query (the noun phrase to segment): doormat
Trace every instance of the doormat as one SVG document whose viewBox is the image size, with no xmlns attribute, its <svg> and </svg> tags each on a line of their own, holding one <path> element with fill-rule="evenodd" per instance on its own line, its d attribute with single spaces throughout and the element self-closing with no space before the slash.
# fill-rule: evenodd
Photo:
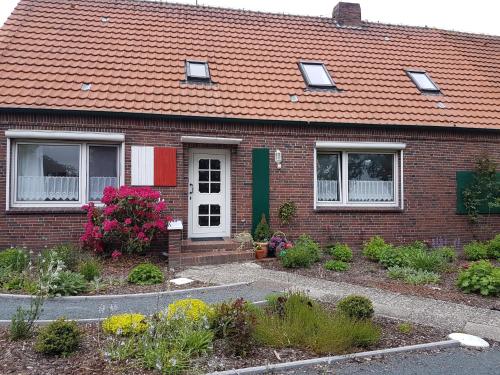
<svg viewBox="0 0 500 375">
<path fill-rule="evenodd" d="M 191 238 L 191 241 L 195 242 L 214 241 L 223 241 L 223 238 L 221 237 L 210 237 L 206 238 Z"/>
</svg>

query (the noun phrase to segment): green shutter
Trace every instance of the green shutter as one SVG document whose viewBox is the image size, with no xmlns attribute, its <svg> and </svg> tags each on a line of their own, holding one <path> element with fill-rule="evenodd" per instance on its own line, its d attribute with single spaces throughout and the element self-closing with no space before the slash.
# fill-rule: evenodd
<svg viewBox="0 0 500 375">
<path fill-rule="evenodd" d="M 256 148 L 252 150 L 252 215 L 253 213 L 252 222 L 252 236 L 263 213 L 269 222 L 269 180 L 270 182 L 269 173 L 269 149 L 265 148 Z"/>
<path fill-rule="evenodd" d="M 458 214 L 467 214 L 463 201 L 463 191 L 473 182 L 474 178 L 474 172 L 466 171 L 457 171 L 456 174 L 456 184 L 457 188 L 456 195 L 457 196 L 456 209 Z M 479 213 L 483 214 L 494 213 L 500 213 L 500 208 L 490 208 L 486 202 L 479 208 Z M 497 181 L 500 181 L 500 173 L 497 173 Z"/>
</svg>

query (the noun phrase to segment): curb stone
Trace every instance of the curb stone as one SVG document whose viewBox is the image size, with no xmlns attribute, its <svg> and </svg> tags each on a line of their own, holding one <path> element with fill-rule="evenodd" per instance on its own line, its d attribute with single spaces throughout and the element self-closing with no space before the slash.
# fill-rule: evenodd
<svg viewBox="0 0 500 375">
<path fill-rule="evenodd" d="M 436 342 L 407 346 L 357 353 L 335 356 L 324 357 L 283 363 L 237 369 L 209 373 L 206 375 L 249 375 L 271 373 L 276 371 L 296 369 L 301 368 L 305 368 L 318 365 L 327 365 L 338 362 L 359 358 L 365 358 L 405 352 L 448 348 L 459 347 L 460 343 L 456 339 Z"/>
</svg>

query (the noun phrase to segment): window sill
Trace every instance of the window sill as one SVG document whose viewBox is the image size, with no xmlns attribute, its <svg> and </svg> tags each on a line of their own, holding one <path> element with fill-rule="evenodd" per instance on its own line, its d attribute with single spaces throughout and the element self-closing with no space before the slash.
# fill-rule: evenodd
<svg viewBox="0 0 500 375">
<path fill-rule="evenodd" d="M 79 207 L 12 207 L 5 211 L 6 215 L 20 215 L 27 214 L 25 215 L 36 214 L 75 214 L 84 215 L 87 213 Z"/>
<path fill-rule="evenodd" d="M 402 213 L 405 211 L 399 207 L 366 207 L 359 206 L 361 207 L 331 206 L 325 206 L 321 207 L 316 207 L 313 211 L 318 213 L 337 212 L 350 212 L 371 213 Z"/>
</svg>

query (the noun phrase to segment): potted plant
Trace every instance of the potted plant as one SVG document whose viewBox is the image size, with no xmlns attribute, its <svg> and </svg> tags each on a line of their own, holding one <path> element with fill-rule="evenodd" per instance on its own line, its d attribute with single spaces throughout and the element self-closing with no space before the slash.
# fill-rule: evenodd
<svg viewBox="0 0 500 375">
<path fill-rule="evenodd" d="M 263 248 L 262 247 L 261 245 L 256 243 L 255 246 L 255 253 L 256 259 L 261 259 L 266 257 L 267 255 L 267 250 Z"/>
<path fill-rule="evenodd" d="M 270 257 L 274 257 L 278 255 L 284 250 L 291 247 L 291 243 L 287 240 L 285 233 L 281 232 L 282 231 L 278 231 L 274 233 L 273 234 L 268 245 L 268 256 Z"/>
<path fill-rule="evenodd" d="M 267 256 L 268 246 L 268 242 L 270 238 L 270 230 L 269 225 L 266 218 L 264 214 L 262 214 L 261 219 L 255 230 L 254 237 L 255 243 L 261 247 L 266 253 L 266 257 Z"/>
</svg>

